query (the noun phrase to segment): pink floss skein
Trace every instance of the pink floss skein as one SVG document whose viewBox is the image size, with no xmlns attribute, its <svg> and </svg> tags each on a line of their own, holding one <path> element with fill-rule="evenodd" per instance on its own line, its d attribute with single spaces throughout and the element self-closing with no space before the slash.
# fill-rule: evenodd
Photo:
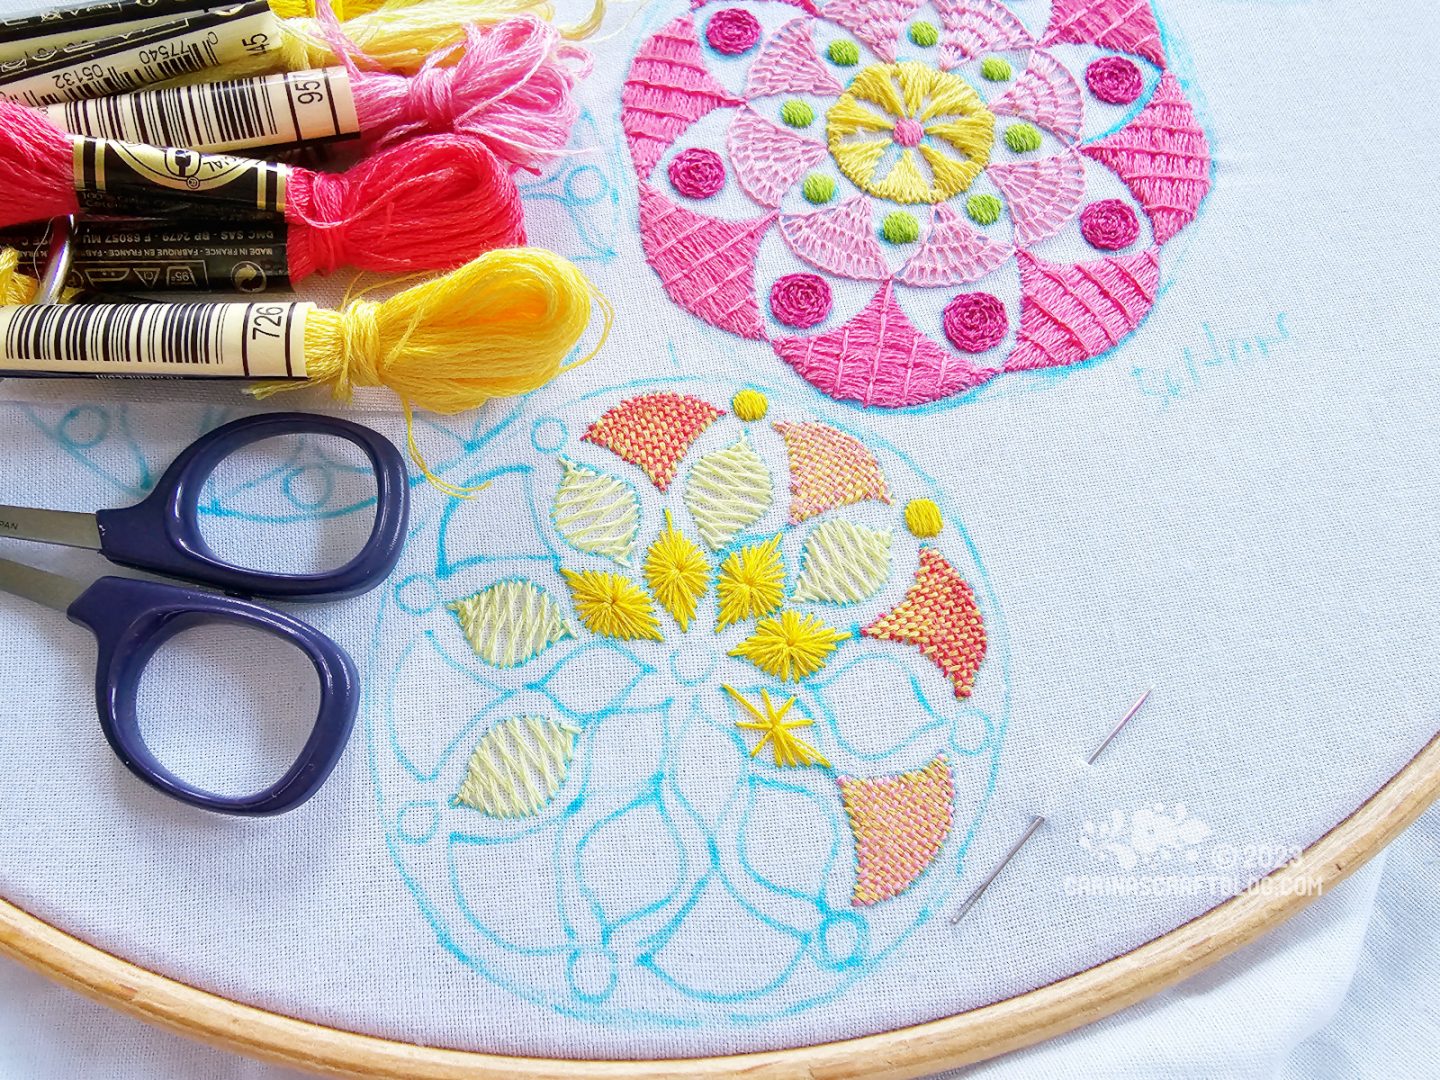
<svg viewBox="0 0 1440 1080">
<path fill-rule="evenodd" d="M 382 145 L 427 133 L 453 132 L 477 139 L 514 168 L 536 171 L 564 149 L 580 109 L 572 94 L 576 82 L 588 74 L 592 62 L 586 50 L 563 41 L 554 25 L 527 14 L 487 27 L 468 27 L 466 43 L 431 56 L 417 74 L 408 77 L 360 70 L 352 57 L 346 56 L 359 121 L 365 136 Z"/>
<path fill-rule="evenodd" d="M 482 141 L 459 135 L 433 135 L 378 150 L 343 173 L 333 174 L 296 168 L 287 169 L 284 219 L 288 223 L 286 244 L 291 280 L 298 281 L 314 272 L 328 273 L 344 265 L 384 273 L 450 270 L 494 248 L 517 246 L 525 242 L 522 205 L 511 171 Z M 56 128 L 43 112 L 0 98 L 0 228 L 78 213 L 81 209 L 75 182 L 75 136 Z M 214 196 L 188 195 L 177 189 L 159 188 L 156 197 L 194 198 L 198 212 L 216 206 Z"/>
</svg>

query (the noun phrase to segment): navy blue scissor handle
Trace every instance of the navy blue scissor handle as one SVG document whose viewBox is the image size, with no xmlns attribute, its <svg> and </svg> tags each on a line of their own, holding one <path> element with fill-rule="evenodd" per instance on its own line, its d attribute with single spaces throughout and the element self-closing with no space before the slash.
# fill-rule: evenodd
<svg viewBox="0 0 1440 1080">
<path fill-rule="evenodd" d="M 227 424 L 201 437 L 174 460 L 145 500 L 131 507 L 96 512 L 102 552 L 113 563 L 220 588 L 227 592 L 289 600 L 341 599 L 367 592 L 387 577 L 398 562 L 406 534 L 409 510 L 409 484 L 404 460 L 390 440 L 369 428 L 335 417 L 293 412 L 252 415 Z M 197 520 L 198 501 L 207 479 L 222 461 L 246 446 L 275 436 L 313 434 L 341 438 L 363 450 L 375 474 L 376 504 L 372 533 L 356 557 L 338 568 L 317 574 L 278 574 L 249 569 L 223 561 L 205 544 Z"/>
<path fill-rule="evenodd" d="M 345 747 L 359 706 L 359 681 L 353 662 L 339 646 L 312 626 L 288 615 L 247 600 L 130 578 L 104 577 L 97 580 L 69 606 L 68 617 L 92 630 L 98 643 L 97 706 L 104 735 L 124 764 L 145 783 L 187 804 L 216 812 L 240 815 L 272 815 L 290 810 L 309 799 L 329 776 Z M 218 795 L 192 785 L 166 768 L 146 746 L 140 730 L 136 707 L 138 686 L 147 663 L 164 643 L 189 628 L 216 623 L 243 626 L 273 635 L 298 648 L 311 662 L 320 680 L 320 701 L 315 726 L 296 760 L 278 781 L 254 795 L 238 797 Z"/>
</svg>

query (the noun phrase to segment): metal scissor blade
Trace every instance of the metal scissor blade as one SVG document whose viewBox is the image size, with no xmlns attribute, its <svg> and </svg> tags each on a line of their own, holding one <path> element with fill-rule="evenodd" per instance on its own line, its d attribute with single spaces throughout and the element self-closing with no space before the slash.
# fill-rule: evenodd
<svg viewBox="0 0 1440 1080">
<path fill-rule="evenodd" d="M 0 558 L 0 590 L 14 594 L 64 613 L 68 611 L 78 597 L 87 591 L 90 586 L 89 582 L 81 582 Z"/>
<path fill-rule="evenodd" d="M 95 515 L 87 513 L 62 511 L 0 505 L 0 538 L 11 538 L 99 551 L 101 542 Z"/>
</svg>

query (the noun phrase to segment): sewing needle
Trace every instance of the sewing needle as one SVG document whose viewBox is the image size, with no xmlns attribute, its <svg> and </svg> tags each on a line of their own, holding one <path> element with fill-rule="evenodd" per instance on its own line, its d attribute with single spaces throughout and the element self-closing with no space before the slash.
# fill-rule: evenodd
<svg viewBox="0 0 1440 1080">
<path fill-rule="evenodd" d="M 995 867 L 972 892 L 950 920 L 951 925 L 957 924 L 980 899 L 1009 863 L 1047 820 L 1044 815 L 1035 817 L 1025 831 L 1006 853 Z M 1153 688 L 1146 690 L 1125 714 L 1088 758 L 1085 763 L 1092 766 L 1118 735 L 1138 713 L 1152 693 Z"/>
</svg>

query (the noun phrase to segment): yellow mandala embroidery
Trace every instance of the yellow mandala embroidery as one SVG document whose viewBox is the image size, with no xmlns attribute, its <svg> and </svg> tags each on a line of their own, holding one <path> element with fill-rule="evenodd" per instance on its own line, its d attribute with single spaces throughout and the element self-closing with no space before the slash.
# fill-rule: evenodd
<svg viewBox="0 0 1440 1080">
<path fill-rule="evenodd" d="M 624 640 L 664 640 L 650 600 L 638 586 L 619 574 L 594 571 L 579 572 L 561 569 L 568 584 L 579 618 L 590 631 L 599 635 Z"/>
<path fill-rule="evenodd" d="M 823 667 L 839 643 L 850 638 L 851 634 L 834 630 L 813 615 L 802 615 L 792 610 L 786 610 L 777 617 L 760 620 L 752 635 L 730 652 L 731 656 L 748 660 L 763 671 L 784 681 L 798 681 Z"/>
<path fill-rule="evenodd" d="M 827 113 L 828 148 L 842 172 L 861 189 L 873 195 L 904 204 L 939 203 L 967 190 L 988 164 L 994 141 L 995 118 L 972 87 L 959 77 L 915 61 L 875 65 L 863 69 Z"/>
<path fill-rule="evenodd" d="M 697 601 L 706 593 L 709 583 L 710 565 L 701 549 L 674 527 L 671 511 L 664 512 L 665 528 L 648 550 L 644 566 L 647 583 L 655 597 L 672 615 L 682 631 L 686 631 L 696 612 Z"/>
<path fill-rule="evenodd" d="M 763 713 L 729 685 L 722 685 L 722 689 L 752 717 L 752 721 L 738 720 L 735 726 L 740 729 L 762 732 L 762 736 L 750 753 L 752 758 L 757 757 L 768 741 L 771 746 L 776 766 L 800 767 L 817 766 L 829 768 L 830 764 L 815 747 L 792 733 L 793 729 L 811 726 L 814 721 L 807 717 L 786 721 L 785 717 L 797 700 L 793 695 L 777 711 L 766 689 L 760 691 L 764 707 Z"/>
<path fill-rule="evenodd" d="M 716 585 L 719 608 L 716 630 L 720 631 L 735 623 L 774 612 L 783 603 L 785 584 L 784 565 L 779 551 L 780 535 L 769 540 L 746 546 L 731 554 L 721 566 Z"/>
</svg>

